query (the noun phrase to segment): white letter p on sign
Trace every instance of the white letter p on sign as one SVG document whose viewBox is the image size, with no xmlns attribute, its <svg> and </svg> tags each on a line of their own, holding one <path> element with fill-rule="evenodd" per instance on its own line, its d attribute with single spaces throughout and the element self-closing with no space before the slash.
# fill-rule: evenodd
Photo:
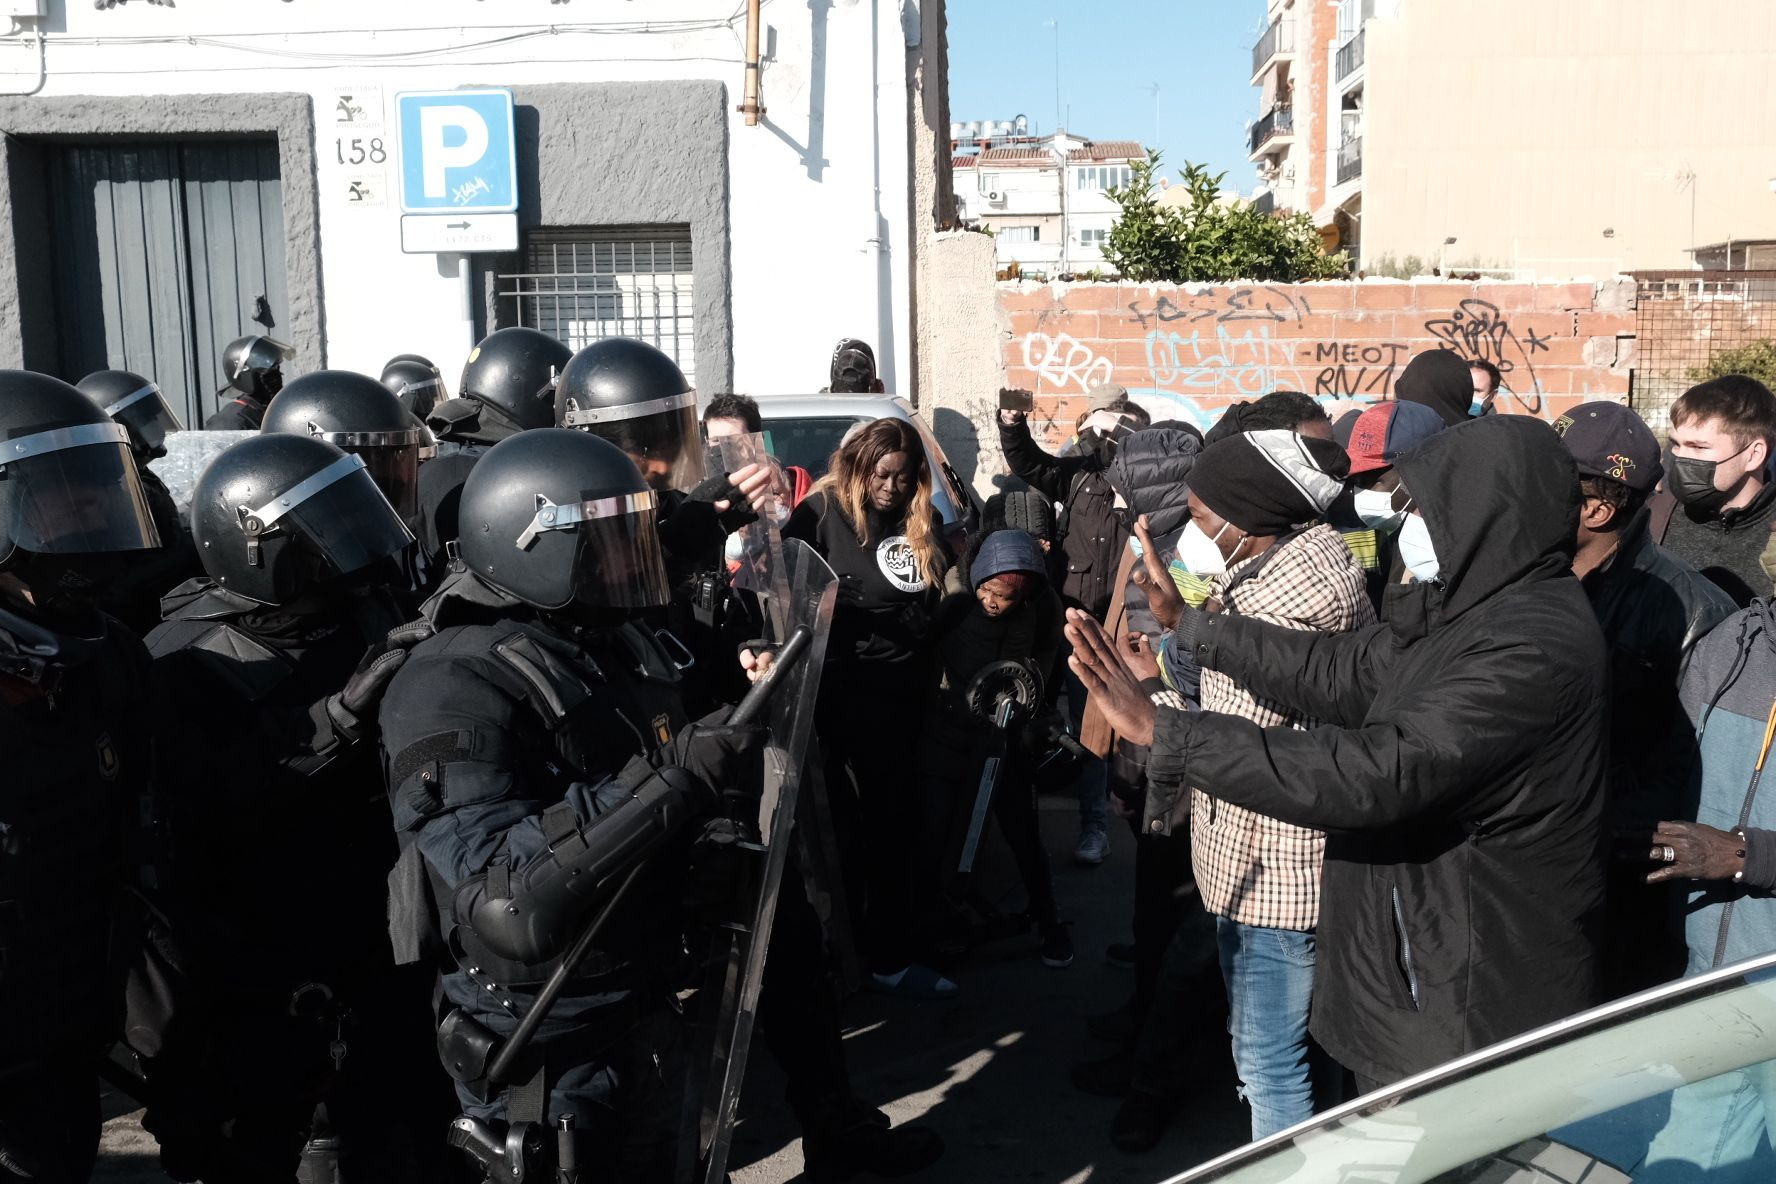
<svg viewBox="0 0 1776 1184">
<path fill-rule="evenodd" d="M 470 107 L 459 105 L 422 106 L 419 113 L 423 168 L 423 193 L 428 198 L 440 198 L 446 195 L 446 174 L 448 169 L 471 167 L 483 157 L 489 145 L 489 131 L 482 117 Z M 464 132 L 464 142 L 454 147 L 445 146 L 445 132 L 452 127 Z"/>
</svg>

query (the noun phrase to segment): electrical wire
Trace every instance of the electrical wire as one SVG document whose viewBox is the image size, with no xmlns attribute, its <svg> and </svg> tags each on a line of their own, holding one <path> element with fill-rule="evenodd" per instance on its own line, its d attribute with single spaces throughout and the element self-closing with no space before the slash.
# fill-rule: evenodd
<svg viewBox="0 0 1776 1184">
<path fill-rule="evenodd" d="M 587 22 L 542 25 L 479 39 L 417 49 L 362 52 L 314 51 L 242 43 L 248 38 L 275 37 L 286 40 L 293 35 L 286 31 L 254 31 L 225 34 L 161 34 L 108 37 L 58 35 L 49 37 L 38 31 L 38 43 L 71 48 L 97 48 L 183 45 L 218 49 L 253 55 L 327 64 L 397 63 L 452 56 L 555 36 L 599 36 L 726 31 L 738 37 L 734 24 L 745 16 L 746 4 L 741 2 L 728 17 L 677 21 Z M 394 29 L 313 31 L 295 36 L 324 36 L 338 34 L 372 34 L 437 33 L 437 27 L 403 27 Z M 69 73 L 130 75 L 164 73 L 165 69 L 109 70 L 74 70 Z M 728 61 L 708 54 L 679 57 L 633 58 L 642 61 Z M 221 72 L 252 67 L 180 67 L 177 72 Z M 459 26 L 460 31 L 497 28 L 501 26 Z M 0 37 L 0 44 L 14 43 L 14 37 Z M 489 62 L 493 65 L 525 64 L 521 62 Z"/>
</svg>

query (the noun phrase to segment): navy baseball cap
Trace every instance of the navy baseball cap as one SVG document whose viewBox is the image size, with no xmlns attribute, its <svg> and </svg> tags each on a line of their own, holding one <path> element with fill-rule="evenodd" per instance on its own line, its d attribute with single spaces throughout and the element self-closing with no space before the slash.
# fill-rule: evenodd
<svg viewBox="0 0 1776 1184">
<path fill-rule="evenodd" d="M 1583 404 L 1555 420 L 1553 426 L 1564 442 L 1582 476 L 1603 477 L 1619 481 L 1635 492 L 1645 493 L 1655 488 L 1662 474 L 1661 451 L 1657 439 L 1640 416 L 1623 404 L 1602 401 Z"/>
</svg>

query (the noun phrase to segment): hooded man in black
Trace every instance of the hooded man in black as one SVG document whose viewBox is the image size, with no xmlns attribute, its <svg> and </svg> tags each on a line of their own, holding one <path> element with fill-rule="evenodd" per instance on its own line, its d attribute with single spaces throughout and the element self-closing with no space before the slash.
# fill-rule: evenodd
<svg viewBox="0 0 1776 1184">
<path fill-rule="evenodd" d="M 1440 349 L 1417 355 L 1411 359 L 1394 383 L 1393 395 L 1396 401 L 1422 404 L 1435 410 L 1449 427 L 1471 419 L 1474 397 L 1470 362 L 1454 350 Z"/>
<path fill-rule="evenodd" d="M 1390 589 L 1381 625 L 1339 636 L 1290 631 L 1233 615 L 1185 611 L 1174 641 L 1255 692 L 1326 722 L 1316 730 L 1263 729 L 1246 720 L 1157 706 L 1093 622 L 1069 613 L 1076 669 L 1120 730 L 1154 738 L 1150 778 L 1193 785 L 1218 798 L 1294 824 L 1327 829 L 1312 1032 L 1367 1088 L 1393 1081 L 1583 1009 L 1596 1001 L 1606 758 L 1605 649 L 1593 612 L 1571 571 L 1579 496 L 1575 466 L 1551 428 L 1524 417 L 1500 416 L 1465 424 L 1436 437 L 1397 462 L 1436 555 L 1416 565 L 1428 578 Z"/>
</svg>

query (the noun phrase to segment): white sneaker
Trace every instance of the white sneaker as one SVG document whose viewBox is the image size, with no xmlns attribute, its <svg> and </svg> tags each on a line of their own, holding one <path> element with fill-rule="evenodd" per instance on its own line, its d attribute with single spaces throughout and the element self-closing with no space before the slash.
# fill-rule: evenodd
<svg viewBox="0 0 1776 1184">
<path fill-rule="evenodd" d="M 1091 830 L 1083 833 L 1074 853 L 1074 863 L 1085 866 L 1099 866 L 1107 856 L 1109 847 L 1107 834 L 1100 830 Z"/>
</svg>

